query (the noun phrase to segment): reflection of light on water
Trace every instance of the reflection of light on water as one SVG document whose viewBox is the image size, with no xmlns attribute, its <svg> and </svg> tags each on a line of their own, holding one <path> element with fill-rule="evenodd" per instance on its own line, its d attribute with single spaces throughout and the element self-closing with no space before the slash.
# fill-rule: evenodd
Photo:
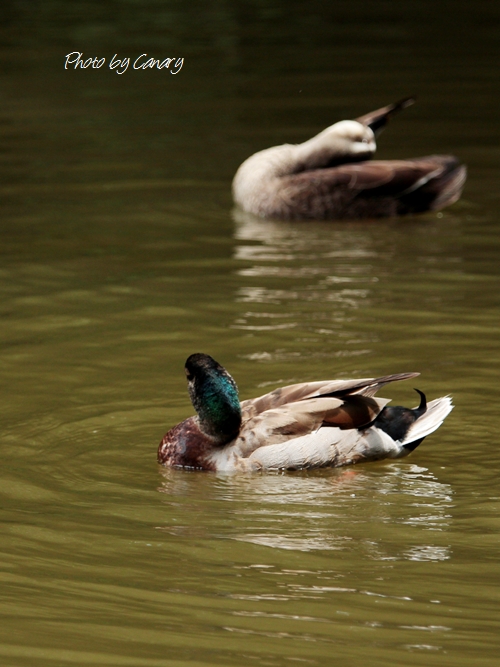
<svg viewBox="0 0 500 667">
<path fill-rule="evenodd" d="M 411 548 L 404 554 L 408 560 L 421 561 L 446 560 L 450 558 L 450 548 L 427 545 L 422 545 Z"/>
<path fill-rule="evenodd" d="M 307 534 L 302 538 L 277 535 L 255 534 L 249 534 L 236 538 L 241 541 L 253 543 L 258 545 L 287 550 L 302 551 L 325 550 L 337 550 L 342 548 L 340 541 L 352 539 L 347 537 L 340 537 L 328 539 L 309 534 Z"/>
<path fill-rule="evenodd" d="M 233 539 L 275 549 L 302 551 L 362 551 L 365 557 L 380 560 L 442 561 L 451 558 L 451 551 L 448 545 L 429 538 L 446 532 L 452 519 L 451 487 L 438 481 L 432 473 L 417 465 L 394 463 L 373 470 L 358 468 L 318 472 L 314 475 L 271 475 L 242 478 L 225 479 L 221 489 L 224 500 L 237 505 Z"/>
<path fill-rule="evenodd" d="M 452 628 L 447 626 L 435 625 L 421 626 L 423 625 L 401 625 L 400 627 L 402 628 L 414 630 L 433 632 L 437 632 L 448 631 L 452 630 Z"/>
<path fill-rule="evenodd" d="M 373 258 L 380 259 L 379 253 L 374 251 L 372 232 L 364 232 L 360 226 L 302 224 L 262 220 L 235 210 L 235 238 L 237 243 L 234 253 L 235 260 L 246 264 L 237 270 L 238 276 L 246 282 L 236 290 L 235 301 L 253 305 L 252 312 L 241 315 L 232 324 L 232 328 L 254 332 L 284 331 L 293 329 L 310 331 L 318 342 L 334 337 L 340 349 L 350 354 L 353 346 L 362 345 L 364 349 L 374 338 L 373 334 L 345 330 L 346 325 L 351 322 L 355 311 L 370 304 L 373 283 L 379 280 L 374 274 Z M 369 348 L 357 353 L 362 354 L 372 352 Z M 269 318 L 264 323 L 260 318 Z"/>
<path fill-rule="evenodd" d="M 301 640 L 311 642 L 315 642 L 319 640 L 316 637 L 302 633 L 277 632 L 263 631 L 258 631 L 246 628 L 239 628 L 228 626 L 222 626 L 225 631 L 248 635 L 252 635 L 276 639 L 288 639 Z M 321 641 L 327 641 L 332 644 L 333 640 L 326 640 L 322 637 Z"/>
<path fill-rule="evenodd" d="M 363 228 L 358 225 L 326 224 L 305 224 L 263 220 L 236 210 L 233 216 L 236 223 L 234 237 L 239 243 L 235 250 L 235 258 L 241 260 L 289 261 L 298 260 L 305 262 L 311 260 L 316 261 L 320 258 L 338 260 L 347 264 L 362 262 L 378 257 L 378 253 L 372 246 L 372 233 L 370 228 Z M 311 271 L 318 271 L 319 267 L 313 265 Z"/>
<path fill-rule="evenodd" d="M 427 468 L 404 461 L 386 462 L 380 464 L 284 474 L 242 475 L 234 476 L 190 473 L 162 469 L 163 484 L 160 490 L 168 497 L 176 518 L 162 529 L 177 537 L 201 536 L 200 524 L 205 534 L 273 550 L 297 552 L 338 552 L 357 559 L 385 562 L 404 560 L 418 562 L 441 562 L 452 558 L 450 530 L 453 520 L 453 488 L 442 482 Z M 200 523 L 198 516 L 211 517 Z M 187 516 L 196 518 L 188 521 Z"/>
<path fill-rule="evenodd" d="M 366 299 L 369 294 L 369 290 L 363 289 L 344 289 L 326 292 L 313 289 L 308 287 L 301 290 L 294 290 L 272 289 L 260 287 L 243 287 L 238 292 L 237 301 L 259 303 L 270 303 L 279 304 L 283 301 L 291 300 L 314 301 L 324 301 L 337 303 L 352 308 L 357 308 L 360 301 Z"/>
<path fill-rule="evenodd" d="M 337 596 L 352 595 L 361 596 L 365 596 L 369 598 L 379 598 L 385 600 L 392 600 L 400 602 L 411 602 L 413 597 L 407 596 L 388 594 L 352 587 L 332 585 L 318 585 L 296 584 L 289 581 L 284 581 L 281 587 L 286 588 L 287 593 L 279 594 L 273 593 L 253 594 L 233 593 L 228 596 L 235 599 L 250 601 L 266 601 L 270 600 L 281 601 L 288 601 L 301 599 L 318 600 L 333 593 Z M 408 629 L 420 630 L 432 632 L 450 630 L 449 626 L 441 626 L 434 625 L 430 626 L 398 626 Z M 326 578 L 334 578 L 334 571 L 320 571 L 318 572 L 305 572 L 305 574 L 310 574 Z M 279 575 L 284 576 L 290 573 L 285 570 L 278 570 L 267 573 L 274 576 Z M 381 625 L 376 622 L 372 625 Z"/>
<path fill-rule="evenodd" d="M 252 331 L 280 330 L 287 329 L 295 328 L 298 324 L 294 322 L 278 324 L 262 325 L 251 325 L 246 323 L 246 320 L 239 319 L 233 324 L 233 328 L 239 328 Z"/>
<path fill-rule="evenodd" d="M 239 270 L 238 274 L 242 276 L 253 277 L 294 277 L 292 278 L 314 276 L 324 274 L 327 272 L 327 268 L 299 267 L 296 268 L 290 267 L 255 266 L 251 268 Z M 347 282 L 350 280 L 346 278 L 341 282 Z M 278 259 L 283 259 L 282 257 Z"/>
<path fill-rule="evenodd" d="M 303 353 L 293 352 L 286 352 L 288 351 L 277 349 L 273 353 L 265 352 L 261 352 L 245 355 L 241 355 L 242 358 L 254 361 L 268 361 L 287 360 L 299 357 L 304 357 Z M 371 353 L 371 349 L 359 349 L 355 350 L 339 350 L 329 353 L 329 358 L 352 357 L 358 356 Z M 285 382 L 283 379 L 277 379 L 270 382 L 265 382 L 258 385 L 259 387 L 272 386 L 274 387 L 279 384 Z M 290 383 L 296 380 L 288 379 L 286 382 Z M 314 353 L 308 353 L 310 357 L 314 356 Z M 317 356 L 324 356 L 320 351 Z"/>
<path fill-rule="evenodd" d="M 322 622 L 329 623 L 330 620 L 316 617 L 293 614 L 271 613 L 260 611 L 232 611 L 233 615 L 237 616 L 253 618 L 275 618 L 287 620 L 293 620 L 311 622 Z"/>
</svg>

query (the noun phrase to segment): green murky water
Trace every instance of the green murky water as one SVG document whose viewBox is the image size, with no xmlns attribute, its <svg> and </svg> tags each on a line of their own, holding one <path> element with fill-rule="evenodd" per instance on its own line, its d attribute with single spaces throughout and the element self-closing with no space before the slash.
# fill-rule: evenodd
<svg viewBox="0 0 500 667">
<path fill-rule="evenodd" d="M 9 2 L 1 29 L 0 298 L 1 427 L 0 663 L 9 667 L 96 665 L 160 667 L 227 665 L 465 666 L 494 667 L 499 657 L 500 458 L 496 422 L 499 368 L 499 176 L 496 8 L 482 0 L 472 7 L 457 3 L 451 19 L 428 2 L 378 6 L 339 3 L 327 10 L 319 3 L 195 3 L 189 11 L 180 3 L 45 3 L 44 7 Z M 234 373 L 243 399 L 288 382 L 419 370 L 417 385 L 432 398 L 451 392 L 457 406 L 444 425 L 408 459 L 340 470 L 233 478 L 160 469 L 155 449 L 165 430 L 191 413 L 183 372 L 184 359 L 195 350 L 210 353 Z M 454 151 L 469 165 L 469 178 L 462 201 L 440 214 L 376 223 L 296 224 L 261 222 L 232 210 L 229 182 L 238 164 L 253 151 L 284 141 L 301 141 L 337 119 L 359 114 L 413 92 L 420 103 L 396 120 L 378 142 L 381 158 Z M 95 56 L 182 55 L 186 63 L 177 76 L 157 72 L 63 71 L 64 55 L 76 49 Z M 385 393 L 401 403 L 417 403 L 412 383 L 401 383 Z"/>
</svg>

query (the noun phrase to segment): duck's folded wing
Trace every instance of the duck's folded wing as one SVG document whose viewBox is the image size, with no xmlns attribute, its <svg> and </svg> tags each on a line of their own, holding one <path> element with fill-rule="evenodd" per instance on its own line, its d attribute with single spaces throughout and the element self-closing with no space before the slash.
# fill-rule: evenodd
<svg viewBox="0 0 500 667">
<path fill-rule="evenodd" d="M 357 395 L 371 397 L 382 387 L 391 382 L 409 379 L 416 377 L 420 374 L 414 372 L 393 374 L 376 378 L 368 378 L 345 380 L 321 381 L 295 384 L 279 388 L 258 398 L 245 400 L 241 404 L 242 411 L 249 417 L 260 414 L 265 411 L 285 405 L 313 398 L 328 397 L 342 398 L 349 395 Z"/>
<path fill-rule="evenodd" d="M 293 200 L 300 199 L 305 195 L 319 197 L 323 196 L 331 198 L 333 192 L 339 200 L 357 196 L 363 193 L 372 197 L 402 197 L 451 172 L 458 166 L 459 162 L 456 157 L 449 155 L 434 155 L 406 160 L 397 160 L 369 161 L 301 172 L 282 179 L 286 198 Z"/>
<path fill-rule="evenodd" d="M 438 210 L 455 202 L 459 198 L 466 179 L 467 169 L 453 156 L 442 155 L 399 161 L 369 161 L 301 172 L 278 180 L 279 186 L 268 206 L 262 208 L 261 215 L 286 219 L 350 219 L 388 217 L 431 210 Z"/>
<path fill-rule="evenodd" d="M 242 458 L 250 456 L 256 450 L 264 446 L 290 442 L 298 437 L 316 433 L 323 428 L 343 431 L 356 431 L 372 423 L 389 400 L 355 395 L 341 398 L 328 396 L 317 397 L 283 405 L 263 412 L 244 421 L 237 440 L 233 443 Z"/>
</svg>

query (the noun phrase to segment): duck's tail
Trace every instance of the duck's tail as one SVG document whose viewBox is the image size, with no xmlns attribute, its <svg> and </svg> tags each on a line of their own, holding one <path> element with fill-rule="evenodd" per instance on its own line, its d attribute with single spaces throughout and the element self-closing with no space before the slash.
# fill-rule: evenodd
<svg viewBox="0 0 500 667">
<path fill-rule="evenodd" d="M 375 135 L 379 134 L 385 126 L 391 116 L 398 112 L 415 103 L 415 97 L 406 97 L 395 103 L 376 110 L 355 119 L 360 123 L 371 128 Z"/>
<path fill-rule="evenodd" d="M 454 407 L 450 396 L 445 396 L 429 402 L 424 413 L 419 416 L 410 426 L 401 442 L 404 450 L 408 453 L 414 450 L 422 441 L 427 436 L 439 428 L 444 420 Z"/>
<path fill-rule="evenodd" d="M 459 163 L 459 159 L 452 155 L 433 155 L 412 159 L 407 162 L 412 163 L 418 168 L 423 167 L 425 171 L 424 175 L 413 183 L 410 187 L 398 195 L 399 202 L 405 207 L 406 211 L 411 213 L 432 210 L 439 210 L 452 204 L 458 200 L 461 195 L 467 176 L 467 169 L 465 165 Z"/>
<path fill-rule="evenodd" d="M 437 195 L 433 201 L 431 206 L 431 210 L 439 210 L 452 204 L 460 198 L 467 176 L 467 169 L 465 165 L 457 165 L 439 179 L 440 181 Z"/>
</svg>

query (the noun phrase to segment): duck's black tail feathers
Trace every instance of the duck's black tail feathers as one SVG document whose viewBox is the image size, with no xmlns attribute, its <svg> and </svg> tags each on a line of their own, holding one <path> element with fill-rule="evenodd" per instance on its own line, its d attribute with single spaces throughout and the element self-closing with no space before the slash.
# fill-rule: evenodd
<svg viewBox="0 0 500 667">
<path fill-rule="evenodd" d="M 421 158 L 415 158 L 409 161 L 414 163 L 418 167 L 419 163 L 434 164 L 434 169 L 430 170 L 405 191 L 399 194 L 400 204 L 407 208 L 408 212 L 420 212 L 428 210 L 439 210 L 452 204 L 458 200 L 462 192 L 467 176 L 467 167 L 459 162 L 458 158 L 452 155 L 432 155 Z"/>
<path fill-rule="evenodd" d="M 372 424 L 386 433 L 395 441 L 399 441 L 407 452 L 413 451 L 422 441 L 428 435 L 438 428 L 453 408 L 452 402 L 449 396 L 436 399 L 428 403 L 424 393 L 416 389 L 421 398 L 420 405 L 412 410 L 401 406 L 385 407 Z"/>
<path fill-rule="evenodd" d="M 373 425 L 388 434 L 393 440 L 402 442 L 405 438 L 411 427 L 416 421 L 420 417 L 426 412 L 427 408 L 426 398 L 422 391 L 416 390 L 419 394 L 421 398 L 420 404 L 417 408 L 411 409 L 401 406 L 385 406 L 374 421 Z"/>
<path fill-rule="evenodd" d="M 391 116 L 398 112 L 415 103 L 415 97 L 406 97 L 393 104 L 381 108 L 357 118 L 356 121 L 371 128 L 376 135 L 382 131 Z"/>
</svg>

